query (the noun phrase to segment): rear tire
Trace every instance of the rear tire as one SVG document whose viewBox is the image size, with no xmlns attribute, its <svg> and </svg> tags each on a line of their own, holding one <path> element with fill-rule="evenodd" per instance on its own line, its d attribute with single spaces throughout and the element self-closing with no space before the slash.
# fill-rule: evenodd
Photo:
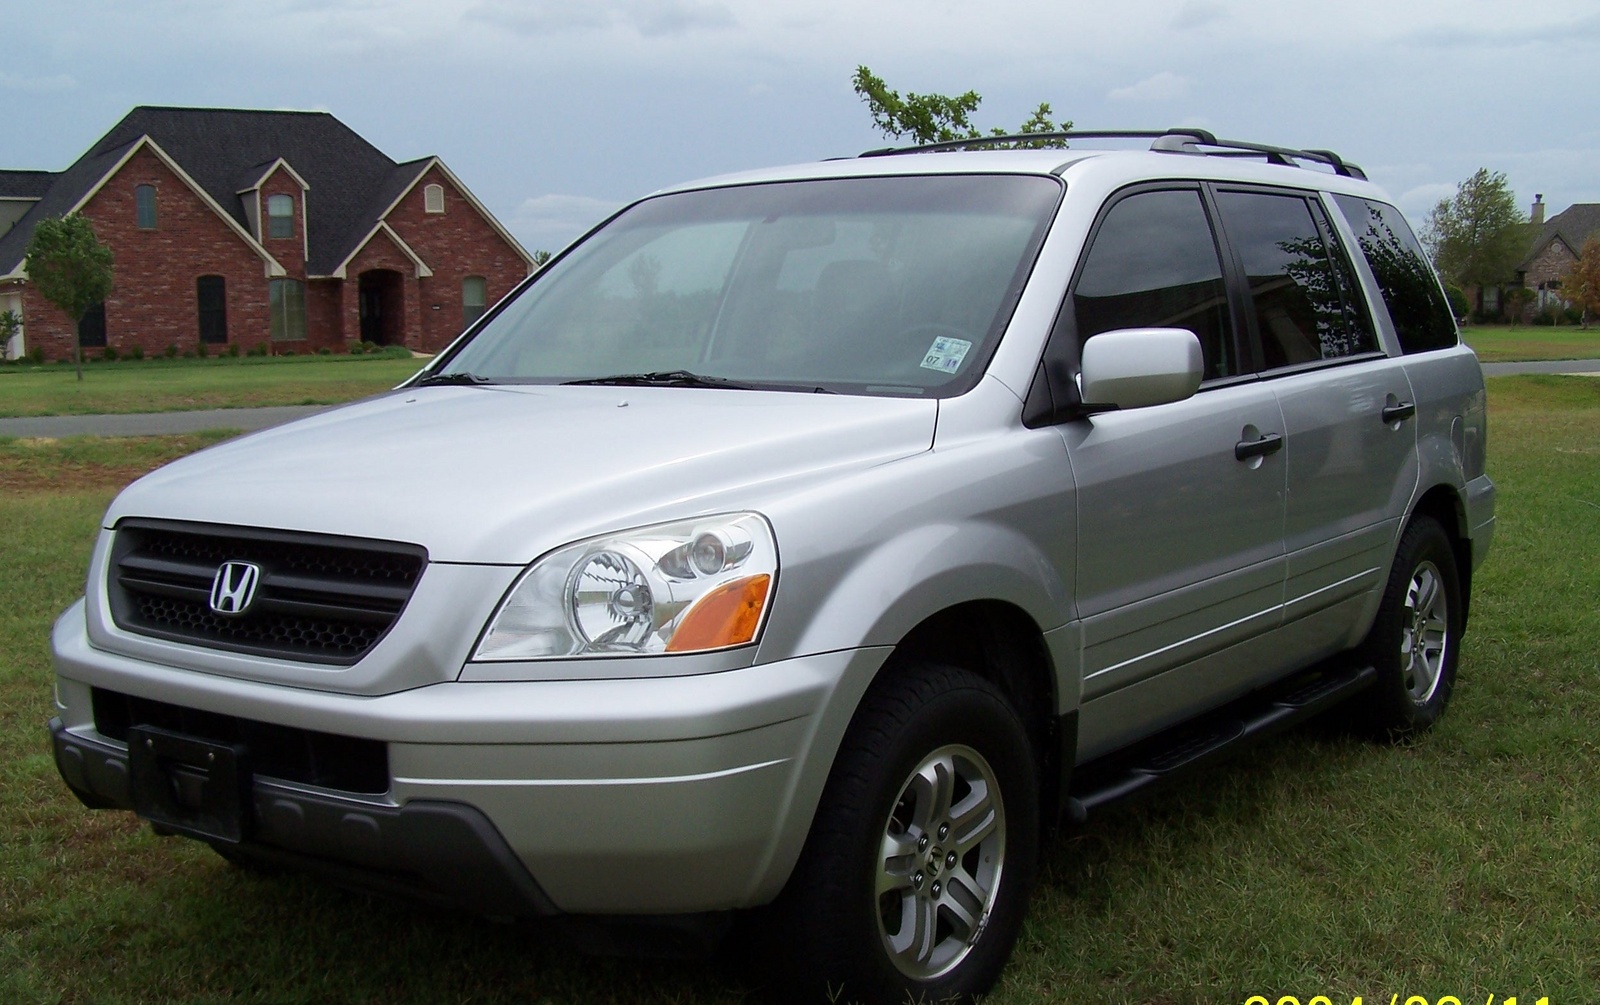
<svg viewBox="0 0 1600 1005">
<path fill-rule="evenodd" d="M 1443 712 L 1453 692 L 1463 627 L 1464 599 L 1454 551 L 1445 530 L 1430 516 L 1418 516 L 1408 525 L 1401 539 L 1377 617 L 1360 650 L 1361 657 L 1379 671 L 1375 685 L 1354 700 L 1358 724 L 1371 732 L 1397 739 L 1427 730 Z"/>
<path fill-rule="evenodd" d="M 1008 958 L 1022 922 L 1037 863 L 1040 832 L 1036 768 L 1024 725 L 994 685 L 968 671 L 942 666 L 918 666 L 874 686 L 845 735 L 799 864 L 769 916 L 768 949 L 786 979 L 782 989 L 799 1000 L 882 1002 L 966 1000 L 992 986 Z"/>
</svg>

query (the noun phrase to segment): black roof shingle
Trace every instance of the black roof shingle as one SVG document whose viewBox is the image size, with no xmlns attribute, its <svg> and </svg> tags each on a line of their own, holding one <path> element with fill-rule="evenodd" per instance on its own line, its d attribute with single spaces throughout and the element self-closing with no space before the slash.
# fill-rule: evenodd
<svg viewBox="0 0 1600 1005">
<path fill-rule="evenodd" d="M 1532 244 L 1529 253 L 1517 267 L 1519 271 L 1526 271 L 1531 268 L 1535 259 L 1543 252 L 1553 239 L 1559 238 L 1576 254 L 1581 253 L 1585 241 L 1591 236 L 1600 236 L 1600 203 L 1575 204 L 1547 220 Z"/>
</svg>

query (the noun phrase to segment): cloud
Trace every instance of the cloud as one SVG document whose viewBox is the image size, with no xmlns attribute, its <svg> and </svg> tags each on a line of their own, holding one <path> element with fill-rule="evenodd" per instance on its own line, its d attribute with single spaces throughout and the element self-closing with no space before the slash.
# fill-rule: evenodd
<svg viewBox="0 0 1600 1005">
<path fill-rule="evenodd" d="M 43 93 L 69 90 L 77 86 L 77 81 L 71 75 L 59 74 L 46 77 L 28 77 L 0 71 L 0 89 L 18 91 L 26 93 Z"/>
<path fill-rule="evenodd" d="M 1226 9 L 1219 4 L 1196 0 L 1185 5 L 1172 20 L 1172 29 L 1183 31 L 1192 30 L 1214 24 L 1225 19 L 1227 15 Z"/>
<path fill-rule="evenodd" d="M 1438 202 L 1454 196 L 1457 186 L 1451 183 L 1433 182 L 1415 186 L 1407 190 L 1396 198 L 1396 204 L 1417 229 L 1420 229 L 1428 215 Z"/>
<path fill-rule="evenodd" d="M 527 248 L 554 251 L 561 249 L 619 208 L 621 202 L 569 194 L 548 194 L 525 199 L 512 213 L 506 225 Z"/>
<path fill-rule="evenodd" d="M 735 27 L 738 22 L 727 6 L 715 0 L 591 0 L 575 3 L 564 0 L 484 0 L 467 11 L 464 17 L 525 35 L 538 35 L 624 27 L 650 38 L 679 35 L 699 30 Z"/>
<path fill-rule="evenodd" d="M 1187 91 L 1188 83 L 1186 78 L 1169 71 L 1162 71 L 1130 86 L 1113 90 L 1108 93 L 1108 98 L 1117 101 L 1164 101 L 1182 96 Z"/>
</svg>

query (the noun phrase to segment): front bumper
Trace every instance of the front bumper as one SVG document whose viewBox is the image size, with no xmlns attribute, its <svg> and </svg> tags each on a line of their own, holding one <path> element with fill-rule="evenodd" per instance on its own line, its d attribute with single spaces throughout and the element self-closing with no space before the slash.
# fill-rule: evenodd
<svg viewBox="0 0 1600 1005">
<path fill-rule="evenodd" d="M 853 650 L 695 676 L 526 682 L 442 683 L 377 697 L 340 695 L 181 670 L 95 649 L 88 644 L 81 603 L 63 614 L 52 637 L 59 717 L 51 726 L 62 778 L 91 805 L 130 807 L 126 745 L 98 731 L 91 705 L 97 688 L 199 712 L 384 743 L 391 777 L 387 793 L 363 795 L 258 774 L 252 778 L 244 846 L 402 880 L 411 893 L 495 915 L 679 915 L 758 905 L 777 895 L 798 856 L 845 725 L 888 650 Z"/>
</svg>

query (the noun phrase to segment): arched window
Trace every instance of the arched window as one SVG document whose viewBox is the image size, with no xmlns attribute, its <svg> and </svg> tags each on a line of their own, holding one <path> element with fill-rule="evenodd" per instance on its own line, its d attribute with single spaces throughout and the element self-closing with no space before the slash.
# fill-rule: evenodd
<svg viewBox="0 0 1600 1005">
<path fill-rule="evenodd" d="M 226 296 L 225 279 L 219 275 L 205 275 L 197 279 L 197 302 L 200 342 L 217 344 L 227 342 Z"/>
<path fill-rule="evenodd" d="M 268 237 L 273 239 L 290 238 L 294 237 L 294 200 L 290 195 L 276 194 L 268 197 L 267 203 L 268 219 Z"/>
<path fill-rule="evenodd" d="M 155 229 L 157 225 L 156 189 L 151 185 L 146 184 L 136 186 L 135 191 L 136 215 L 136 224 L 139 229 Z"/>
<path fill-rule="evenodd" d="M 428 184 L 424 190 L 425 212 L 431 214 L 441 214 L 445 212 L 444 190 L 441 184 Z"/>
<path fill-rule="evenodd" d="M 468 276 L 463 280 L 462 287 L 463 317 L 463 328 L 469 326 L 484 314 L 486 309 L 487 293 L 486 279 L 481 276 Z"/>
<path fill-rule="evenodd" d="M 305 284 L 295 279 L 275 279 L 269 281 L 270 337 L 273 341 L 297 341 L 306 339 Z"/>
</svg>

